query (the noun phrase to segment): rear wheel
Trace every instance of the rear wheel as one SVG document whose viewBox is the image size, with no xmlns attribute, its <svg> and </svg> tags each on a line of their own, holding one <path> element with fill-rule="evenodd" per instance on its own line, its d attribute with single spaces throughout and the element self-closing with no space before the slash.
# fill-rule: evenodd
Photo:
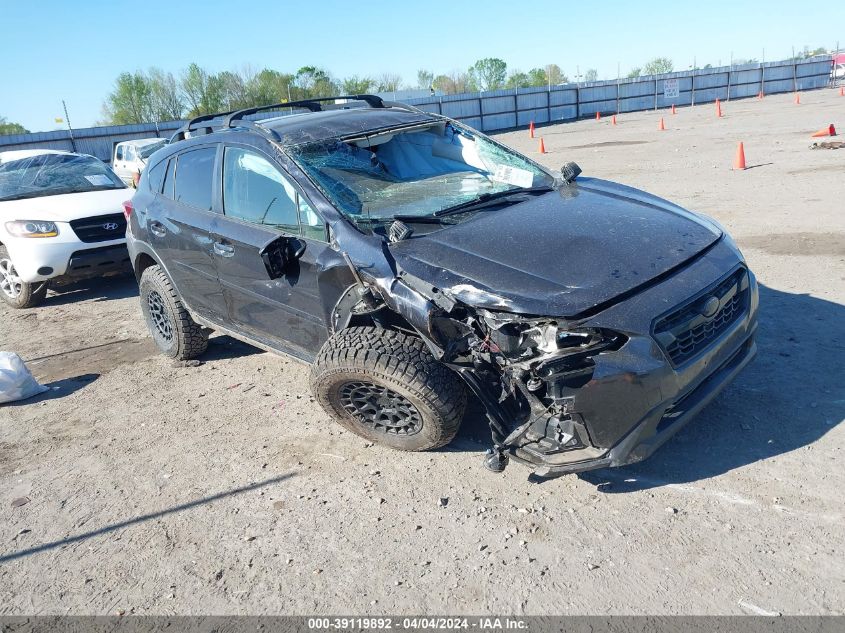
<svg viewBox="0 0 845 633">
<path fill-rule="evenodd" d="M 156 264 L 145 269 L 140 279 L 139 290 L 142 311 L 149 330 L 159 350 L 169 357 L 180 360 L 189 360 L 201 355 L 207 349 L 208 341 L 206 332 L 190 316 L 165 272 Z"/>
<path fill-rule="evenodd" d="M 47 295 L 48 282 L 29 283 L 22 281 L 17 272 L 5 246 L 0 245 L 0 295 L 7 304 L 14 308 L 27 308 L 34 307 L 41 303 Z"/>
<path fill-rule="evenodd" d="M 466 406 L 466 395 L 461 378 L 435 359 L 421 340 L 394 331 L 365 327 L 354 327 L 335 334 L 324 344 L 312 369 L 311 384 L 315 396 L 324 409 L 346 428 L 363 437 L 401 450 L 418 451 L 433 449 L 448 444 L 457 432 Z"/>
</svg>

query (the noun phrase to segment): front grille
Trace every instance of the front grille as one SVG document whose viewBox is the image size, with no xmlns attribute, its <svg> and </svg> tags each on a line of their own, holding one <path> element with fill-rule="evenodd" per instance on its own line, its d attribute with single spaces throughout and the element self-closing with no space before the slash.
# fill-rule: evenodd
<svg viewBox="0 0 845 633">
<path fill-rule="evenodd" d="M 77 236 L 82 242 L 89 243 L 99 242 L 119 239 L 125 237 L 126 227 L 126 219 L 122 213 L 113 214 L 91 217 L 74 220 L 70 222 L 71 227 Z"/>
<path fill-rule="evenodd" d="M 707 289 L 668 315 L 657 321 L 654 328 L 655 336 L 674 365 L 680 365 L 697 356 L 709 347 L 735 322 L 748 310 L 749 282 L 747 271 L 741 268 L 724 280 Z M 717 299 L 718 305 L 713 313 L 708 315 L 707 307 L 708 301 L 712 310 Z"/>
</svg>

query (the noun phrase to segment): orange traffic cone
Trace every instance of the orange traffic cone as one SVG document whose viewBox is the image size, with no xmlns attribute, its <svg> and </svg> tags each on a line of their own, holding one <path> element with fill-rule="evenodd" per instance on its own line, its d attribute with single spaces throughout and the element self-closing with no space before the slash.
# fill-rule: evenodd
<svg viewBox="0 0 845 633">
<path fill-rule="evenodd" d="M 534 138 L 535 136 L 535 126 L 533 121 L 530 121 L 529 126 L 529 134 L 530 138 Z"/>
<path fill-rule="evenodd" d="M 612 125 L 615 126 L 617 125 L 616 116 L 617 115 L 613 115 L 612 118 Z"/>
<path fill-rule="evenodd" d="M 665 130 L 664 120 L 661 116 L 659 123 L 659 125 L 658 129 L 661 131 Z"/>
<path fill-rule="evenodd" d="M 671 109 L 671 114 L 674 115 L 676 114 L 676 108 L 674 104 L 672 104 Z"/>
<path fill-rule="evenodd" d="M 822 129 L 811 135 L 811 138 L 823 137 L 828 136 L 836 136 L 836 131 L 834 126 L 835 125 L 831 124 L 827 127 Z"/>
<path fill-rule="evenodd" d="M 744 146 L 742 141 L 738 145 L 734 162 L 733 169 L 738 170 L 746 170 L 746 162 L 744 152 Z"/>
<path fill-rule="evenodd" d="M 762 100 L 764 96 L 763 90 L 758 93 L 758 100 Z"/>
<path fill-rule="evenodd" d="M 845 96 L 845 87 L 840 87 L 839 95 L 841 96 Z"/>
<path fill-rule="evenodd" d="M 716 98 L 716 117 L 720 117 L 724 116 L 722 114 L 720 100 Z"/>
<path fill-rule="evenodd" d="M 797 92 L 796 91 L 794 100 L 795 104 L 800 104 L 800 94 Z"/>
<path fill-rule="evenodd" d="M 601 119 L 601 116 L 599 111 L 596 111 L 596 117 L 595 117 L 597 121 Z"/>
<path fill-rule="evenodd" d="M 540 154 L 545 154 L 546 152 L 543 139 L 544 138 L 540 137 L 539 142 L 539 148 L 538 150 Z"/>
</svg>

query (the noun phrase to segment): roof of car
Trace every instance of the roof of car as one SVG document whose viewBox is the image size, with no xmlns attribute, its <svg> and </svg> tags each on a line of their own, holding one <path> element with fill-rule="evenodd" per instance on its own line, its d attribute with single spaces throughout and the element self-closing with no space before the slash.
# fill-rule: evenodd
<svg viewBox="0 0 845 633">
<path fill-rule="evenodd" d="M 275 132 L 281 138 L 281 144 L 289 146 L 328 139 L 370 133 L 392 128 L 437 121 L 437 116 L 428 113 L 396 107 L 373 108 L 359 107 L 351 107 L 279 116 L 253 122 L 262 127 Z M 234 129 L 240 127 L 236 121 Z"/>
<path fill-rule="evenodd" d="M 42 148 L 40 149 L 18 150 L 12 150 L 0 152 L 0 163 L 34 157 L 35 156 L 50 154 L 73 154 L 73 152 L 68 152 L 66 151 Z"/>
</svg>

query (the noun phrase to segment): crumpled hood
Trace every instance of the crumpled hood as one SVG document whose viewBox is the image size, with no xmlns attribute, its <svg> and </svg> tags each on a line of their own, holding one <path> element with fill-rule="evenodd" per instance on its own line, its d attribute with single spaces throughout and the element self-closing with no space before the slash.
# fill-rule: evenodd
<svg viewBox="0 0 845 633">
<path fill-rule="evenodd" d="M 125 188 L 27 198 L 19 200 L 0 201 L 0 221 L 23 220 L 36 220 L 62 222 L 94 216 L 119 213 L 123 212 L 122 202 L 132 198 L 134 190 Z"/>
<path fill-rule="evenodd" d="M 483 210 L 463 223 L 429 234 L 389 245 L 398 267 L 468 305 L 506 312 L 567 317 L 578 316 L 640 286 L 695 257 L 721 237 L 721 230 L 710 222 L 660 198 L 626 186 L 597 179 L 581 178 L 571 185 L 502 209 Z"/>
</svg>

